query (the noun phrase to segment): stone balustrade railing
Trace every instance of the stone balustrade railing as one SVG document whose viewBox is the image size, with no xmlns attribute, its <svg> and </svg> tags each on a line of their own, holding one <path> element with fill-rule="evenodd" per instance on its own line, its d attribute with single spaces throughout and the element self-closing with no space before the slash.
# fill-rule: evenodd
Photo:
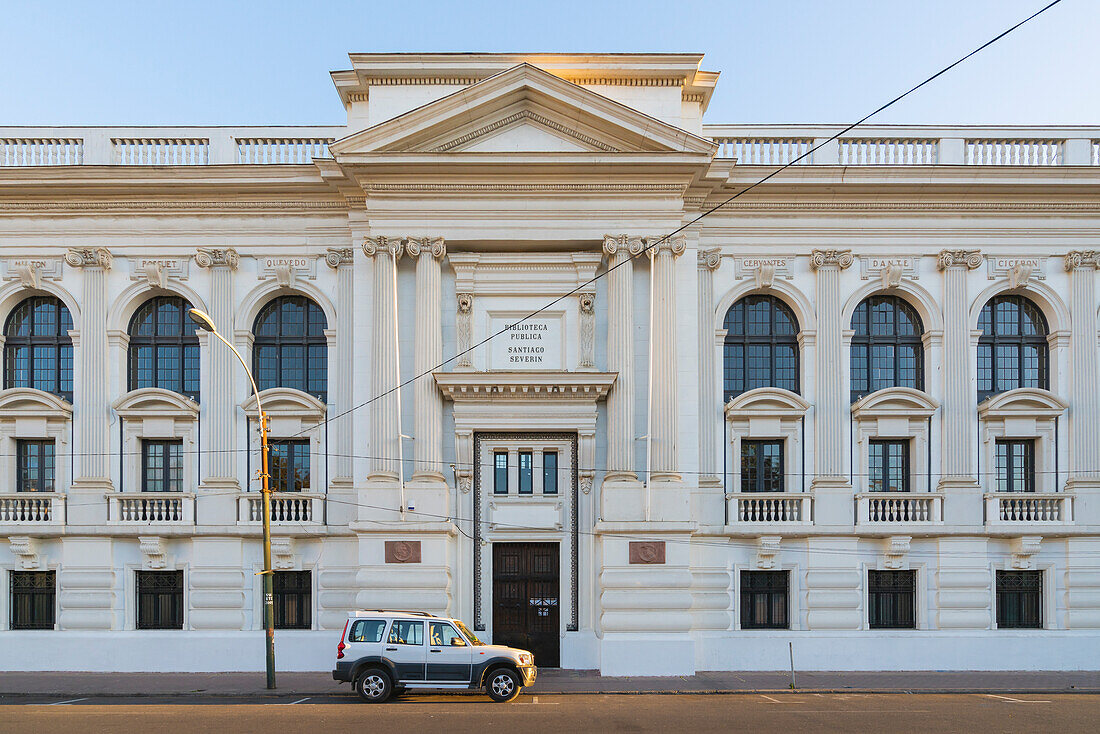
<svg viewBox="0 0 1100 734">
<path fill-rule="evenodd" d="M 271 523 L 284 525 L 322 523 L 324 495 L 319 493 L 291 492 L 272 492 L 271 497 Z M 262 495 L 258 492 L 249 492 L 239 497 L 238 522 L 242 524 L 261 524 L 263 515 L 262 506 Z"/>
<path fill-rule="evenodd" d="M 1064 493 L 1002 492 L 985 494 L 985 520 L 988 525 L 1046 524 L 1070 524 L 1074 523 L 1073 508 L 1073 495 Z"/>
<path fill-rule="evenodd" d="M 194 494 L 172 493 L 114 493 L 108 495 L 108 523 L 120 524 L 194 525 Z"/>
<path fill-rule="evenodd" d="M 64 494 L 37 492 L 0 493 L 0 524 L 39 525 L 63 525 L 65 521 L 65 499 Z"/>
<path fill-rule="evenodd" d="M 943 493 L 899 493 L 877 492 L 856 494 L 856 522 L 860 525 L 935 524 L 943 523 Z"/>
<path fill-rule="evenodd" d="M 730 502 L 730 525 L 757 524 L 812 524 L 812 494 L 806 493 L 731 493 L 726 496 Z"/>
</svg>

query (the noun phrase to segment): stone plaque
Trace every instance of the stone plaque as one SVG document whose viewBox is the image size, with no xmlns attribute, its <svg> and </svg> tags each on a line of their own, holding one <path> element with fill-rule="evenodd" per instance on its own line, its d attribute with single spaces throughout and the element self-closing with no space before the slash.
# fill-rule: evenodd
<svg viewBox="0 0 1100 734">
<path fill-rule="evenodd" d="M 665 541 L 631 541 L 629 544 L 629 564 L 665 564 Z"/>
<path fill-rule="evenodd" d="M 492 340 L 491 368 L 498 370 L 559 370 L 564 368 L 562 319 L 558 318 L 534 318 L 515 324 L 520 317 L 511 318 L 492 318 L 492 334 L 504 329 L 504 333 Z"/>
<path fill-rule="evenodd" d="M 385 563 L 421 563 L 421 541 L 385 541 Z"/>
</svg>

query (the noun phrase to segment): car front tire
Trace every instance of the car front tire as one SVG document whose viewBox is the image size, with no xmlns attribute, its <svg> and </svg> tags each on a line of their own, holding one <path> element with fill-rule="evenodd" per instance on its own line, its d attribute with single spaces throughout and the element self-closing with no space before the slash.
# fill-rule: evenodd
<svg viewBox="0 0 1100 734">
<path fill-rule="evenodd" d="M 388 674 L 384 671 L 377 669 L 369 669 L 360 674 L 356 682 L 356 692 L 362 700 L 371 703 L 381 703 L 389 699 L 393 692 L 393 684 Z"/>
<path fill-rule="evenodd" d="M 486 691 L 489 697 L 495 702 L 501 703 L 513 701 L 519 695 L 521 688 L 519 675 L 513 670 L 506 668 L 501 668 L 491 672 L 487 678 L 486 685 Z"/>
</svg>

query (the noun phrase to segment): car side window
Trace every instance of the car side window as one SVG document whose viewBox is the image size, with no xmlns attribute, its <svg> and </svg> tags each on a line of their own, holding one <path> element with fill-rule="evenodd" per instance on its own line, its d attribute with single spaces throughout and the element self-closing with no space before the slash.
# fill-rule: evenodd
<svg viewBox="0 0 1100 734">
<path fill-rule="evenodd" d="M 392 625 L 387 643 L 389 644 L 423 645 L 423 622 L 417 621 L 409 621 L 395 620 Z"/>
<path fill-rule="evenodd" d="M 465 646 L 466 642 L 459 634 L 452 625 L 446 623 L 430 622 L 430 645 L 435 646 Z"/>
<path fill-rule="evenodd" d="M 354 623 L 349 639 L 350 642 L 376 643 L 381 642 L 386 625 L 385 620 L 359 620 Z"/>
</svg>

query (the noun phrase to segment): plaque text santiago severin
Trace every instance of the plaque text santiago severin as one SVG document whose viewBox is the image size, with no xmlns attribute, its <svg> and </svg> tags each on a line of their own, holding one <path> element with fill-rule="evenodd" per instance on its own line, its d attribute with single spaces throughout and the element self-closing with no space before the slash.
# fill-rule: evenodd
<svg viewBox="0 0 1100 734">
<path fill-rule="evenodd" d="M 561 369 L 561 323 L 559 319 L 532 319 L 509 326 L 515 320 L 511 319 L 506 320 L 500 319 L 494 325 L 494 331 L 508 327 L 498 339 L 493 340 L 492 369 L 523 370 Z"/>
</svg>

